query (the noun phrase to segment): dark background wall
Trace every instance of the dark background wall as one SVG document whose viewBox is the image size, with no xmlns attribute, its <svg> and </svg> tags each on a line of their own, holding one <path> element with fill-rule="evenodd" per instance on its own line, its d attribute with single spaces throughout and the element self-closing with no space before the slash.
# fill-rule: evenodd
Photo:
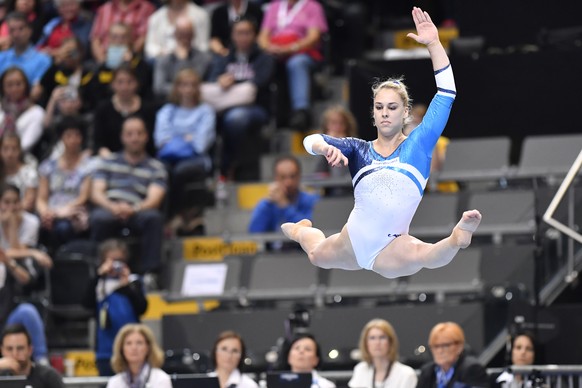
<svg viewBox="0 0 582 388">
<path fill-rule="evenodd" d="M 582 2 L 568 1 L 500 1 L 456 1 L 453 8 L 462 37 L 480 36 L 484 38 L 485 45 L 473 55 L 451 55 L 458 93 L 449 122 L 444 134 L 451 138 L 508 135 L 515 141 L 511 160 L 516 163 L 521 140 L 527 135 L 581 132 L 582 128 L 578 113 L 582 107 L 582 24 L 574 15 L 582 11 Z M 363 138 L 372 139 L 376 133 L 371 120 L 371 86 L 377 77 L 403 76 L 415 102 L 429 103 L 436 90 L 430 59 L 391 61 L 353 61 L 348 69 L 350 107 L 356 116 Z"/>
</svg>

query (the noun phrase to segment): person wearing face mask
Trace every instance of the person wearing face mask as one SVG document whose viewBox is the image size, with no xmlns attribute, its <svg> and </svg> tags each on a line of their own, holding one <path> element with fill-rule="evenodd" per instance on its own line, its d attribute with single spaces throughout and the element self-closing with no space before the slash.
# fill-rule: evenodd
<svg viewBox="0 0 582 388">
<path fill-rule="evenodd" d="M 132 45 L 132 36 L 130 26 L 122 23 L 113 23 L 109 29 L 108 37 L 109 37 L 108 43 L 104 46 L 104 54 L 103 61 L 99 62 L 99 66 L 97 70 L 97 81 L 98 85 L 97 98 L 101 100 L 111 96 L 111 90 L 110 86 L 115 70 L 119 68 L 123 65 L 127 65 L 132 68 L 139 82 L 139 93 L 142 98 L 150 98 L 152 95 L 152 73 L 150 65 L 145 61 L 139 52 L 133 50 Z"/>
<path fill-rule="evenodd" d="M 416 372 L 410 367 L 399 362 L 398 357 L 399 343 L 394 329 L 390 323 L 383 319 L 373 319 L 366 324 L 363 329 L 360 338 L 359 347 L 362 357 L 362 361 L 355 366 L 353 375 L 347 385 L 352 388 L 382 388 L 386 387 L 395 388 L 416 388 L 417 380 Z"/>
<path fill-rule="evenodd" d="M 295 373 L 312 373 L 312 388 L 335 388 L 336 386 L 333 382 L 319 375 L 316 369 L 320 363 L 321 357 L 321 350 L 314 336 L 307 333 L 301 333 L 295 335 L 291 340 L 287 351 L 283 355 L 283 360 L 287 362 L 283 366 L 283 370 L 289 370 Z"/>
<path fill-rule="evenodd" d="M 258 388 L 258 384 L 249 377 L 241 373 L 246 355 L 244 342 L 239 334 L 233 331 L 225 331 L 219 334 L 214 344 L 211 356 L 215 368 L 213 372 L 209 373 L 209 376 L 218 377 L 220 388 Z"/>
</svg>

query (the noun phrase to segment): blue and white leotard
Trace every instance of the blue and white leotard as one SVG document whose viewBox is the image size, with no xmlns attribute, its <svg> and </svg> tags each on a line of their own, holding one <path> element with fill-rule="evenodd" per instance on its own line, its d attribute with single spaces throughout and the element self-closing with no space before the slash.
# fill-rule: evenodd
<svg viewBox="0 0 582 388">
<path fill-rule="evenodd" d="M 311 146 L 318 138 L 339 149 L 347 158 L 354 188 L 355 204 L 347 222 L 347 228 L 359 267 L 371 270 L 379 252 L 398 236 L 408 233 L 410 223 L 423 195 L 429 176 L 433 149 L 446 124 L 455 96 L 454 80 L 450 66 L 436 72 L 438 91 L 434 97 L 422 121 L 391 155 L 383 157 L 374 150 L 372 142 L 354 138 L 335 138 L 325 135 L 310 135 L 304 140 L 305 148 L 313 154 Z M 446 80 L 451 82 L 439 82 L 441 72 L 446 73 Z"/>
</svg>

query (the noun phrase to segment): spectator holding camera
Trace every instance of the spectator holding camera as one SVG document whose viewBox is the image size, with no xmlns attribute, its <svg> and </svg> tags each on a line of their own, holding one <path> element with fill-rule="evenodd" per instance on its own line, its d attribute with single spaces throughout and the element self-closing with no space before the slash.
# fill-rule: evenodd
<svg viewBox="0 0 582 388">
<path fill-rule="evenodd" d="M 142 283 L 136 275 L 131 274 L 128 264 L 129 258 L 129 251 L 127 246 L 123 241 L 116 239 L 111 239 L 103 242 L 99 247 L 100 264 L 97 270 L 97 276 L 88 286 L 85 296 L 84 305 L 95 311 L 97 320 L 96 353 L 96 363 L 100 376 L 110 376 L 114 374 L 110 364 L 110 360 L 113 354 L 113 343 L 118 332 L 126 323 L 139 323 L 139 317 L 147 310 L 147 302 Z"/>
</svg>

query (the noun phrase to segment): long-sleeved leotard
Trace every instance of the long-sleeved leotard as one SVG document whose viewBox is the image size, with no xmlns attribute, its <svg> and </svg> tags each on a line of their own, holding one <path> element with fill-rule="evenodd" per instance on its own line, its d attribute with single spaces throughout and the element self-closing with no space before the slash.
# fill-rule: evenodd
<svg viewBox="0 0 582 388">
<path fill-rule="evenodd" d="M 347 222 L 347 230 L 359 265 L 365 269 L 372 269 L 376 258 L 380 251 L 398 236 L 408 233 L 410 223 L 423 195 L 429 175 L 433 149 L 446 124 L 454 100 L 455 90 L 439 88 L 422 121 L 391 155 L 383 157 L 374 150 L 372 142 L 354 138 L 335 138 L 325 135 L 310 135 L 316 137 L 320 136 L 327 143 L 337 148 L 347 157 L 354 190 L 355 204 Z M 306 139 L 306 149 L 313 154 L 310 146 L 316 138 Z"/>
</svg>

